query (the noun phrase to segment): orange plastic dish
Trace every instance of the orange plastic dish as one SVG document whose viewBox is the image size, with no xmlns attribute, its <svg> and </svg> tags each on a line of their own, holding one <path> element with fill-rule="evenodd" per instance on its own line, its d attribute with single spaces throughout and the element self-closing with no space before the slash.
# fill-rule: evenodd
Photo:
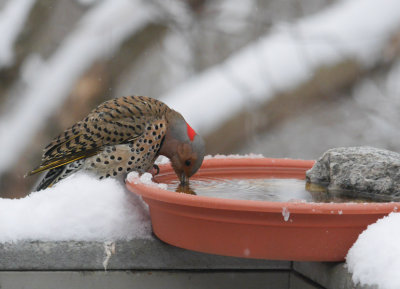
<svg viewBox="0 0 400 289">
<path fill-rule="evenodd" d="M 143 184 L 127 183 L 128 189 L 142 196 L 144 201 L 149 205 L 153 231 L 161 240 L 178 247 L 208 253 L 230 256 L 265 259 L 308 261 L 342 261 L 358 236 L 367 226 L 400 207 L 400 203 L 329 203 L 273 202 L 223 199 L 185 194 L 164 190 L 157 187 Z M 245 158 L 241 159 L 213 159 L 205 160 L 201 168 L 193 178 L 213 177 L 232 178 L 273 178 L 271 177 L 304 179 L 306 170 L 312 167 L 315 161 L 263 158 Z M 177 178 L 169 165 L 163 165 L 159 174 L 154 180 L 158 182 L 167 182 Z"/>
</svg>

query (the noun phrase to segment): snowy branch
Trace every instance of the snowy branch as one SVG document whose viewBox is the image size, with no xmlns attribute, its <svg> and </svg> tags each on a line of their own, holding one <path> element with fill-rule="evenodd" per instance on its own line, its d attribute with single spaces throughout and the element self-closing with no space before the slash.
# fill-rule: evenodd
<svg viewBox="0 0 400 289">
<path fill-rule="evenodd" d="M 9 66 L 13 64 L 14 58 L 14 53 L 13 49 L 15 41 L 20 33 L 27 18 L 31 9 L 35 3 L 36 0 L 9 0 L 6 5 L 0 13 L 0 33 L 1 37 L 0 46 L 0 68 Z"/>
<path fill-rule="evenodd" d="M 319 13 L 285 26 L 276 26 L 273 33 L 264 37 L 233 55 L 223 63 L 212 68 L 184 83 L 161 98 L 175 109 L 182 112 L 191 124 L 203 134 L 207 134 L 211 132 L 219 125 L 227 121 L 245 107 L 253 107 L 266 102 L 279 92 L 290 90 L 311 78 L 316 70 L 323 66 L 328 66 L 349 59 L 353 59 L 363 67 L 368 68 L 381 58 L 381 51 L 393 33 L 400 26 L 400 2 L 395 0 L 356 0 L 352 1 L 341 1 Z"/>
</svg>

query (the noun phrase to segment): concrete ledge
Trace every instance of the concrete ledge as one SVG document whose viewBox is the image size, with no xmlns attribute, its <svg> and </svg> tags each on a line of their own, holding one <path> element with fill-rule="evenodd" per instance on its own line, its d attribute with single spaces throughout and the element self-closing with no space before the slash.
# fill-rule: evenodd
<svg viewBox="0 0 400 289">
<path fill-rule="evenodd" d="M 135 288 L 242 288 L 261 288 L 266 286 L 270 288 L 299 289 L 345 289 L 349 288 L 360 289 L 373 289 L 373 287 L 354 285 L 348 272 L 343 263 L 294 262 L 286 261 L 262 260 L 229 257 L 200 253 L 173 247 L 153 237 L 149 239 L 139 239 L 128 241 L 104 242 L 41 242 L 35 241 L 0 244 L 0 288 L 54 288 L 55 283 L 60 288 L 133 288 L 128 285 L 135 284 Z M 163 287 L 164 282 L 169 283 Z"/>
<path fill-rule="evenodd" d="M 102 242 L 24 242 L 0 244 L 0 271 L 20 270 L 29 271 L 38 270 L 42 271 L 63 270 L 104 270 L 106 265 L 108 270 L 141 270 L 148 269 L 157 270 L 164 269 L 168 270 L 175 269 L 267 269 L 291 270 L 291 261 L 281 261 L 246 259 L 213 255 L 190 251 L 171 246 L 155 238 L 150 239 L 138 239 L 130 241 Z"/>
<path fill-rule="evenodd" d="M 173 289 L 181 288 L 200 289 L 242 288 L 247 289 L 271 288 L 276 289 L 289 289 L 289 272 L 184 272 L 174 271 L 170 272 L 158 271 L 133 272 L 121 271 L 100 272 L 98 271 L 81 273 L 79 272 L 61 272 L 0 272 L 0 287 L 10 289 L 20 289 L 24 288 L 35 289 L 48 289 L 52 288 L 63 289 L 77 288 L 82 289 L 126 289 L 130 288 L 139 289 L 150 289 L 154 288 Z"/>
<path fill-rule="evenodd" d="M 350 288 L 355 289 L 378 289 L 374 286 L 367 286 L 355 285 L 352 281 L 351 274 L 347 270 L 344 263 L 313 262 L 293 262 L 293 270 L 317 283 L 327 289 L 346 289 Z"/>
</svg>

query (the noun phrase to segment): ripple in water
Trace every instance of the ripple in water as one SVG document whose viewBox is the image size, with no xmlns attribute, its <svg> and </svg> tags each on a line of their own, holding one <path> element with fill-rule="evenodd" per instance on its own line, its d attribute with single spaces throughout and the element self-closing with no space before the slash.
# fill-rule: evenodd
<svg viewBox="0 0 400 289">
<path fill-rule="evenodd" d="M 195 195 L 221 198 L 228 199 L 253 200 L 258 201 L 285 202 L 333 202 L 337 203 L 344 202 L 372 202 L 371 198 L 359 198 L 356 193 L 348 192 L 328 192 L 325 188 L 312 185 L 312 187 L 303 180 L 295 179 L 290 179 L 271 178 L 267 179 L 191 179 L 189 187 L 184 187 L 180 186 L 179 181 L 173 181 L 168 184 L 168 190 Z"/>
</svg>

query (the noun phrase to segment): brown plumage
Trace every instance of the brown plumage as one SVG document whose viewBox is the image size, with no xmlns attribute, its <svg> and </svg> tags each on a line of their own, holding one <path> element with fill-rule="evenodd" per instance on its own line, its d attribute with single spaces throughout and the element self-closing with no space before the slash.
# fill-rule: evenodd
<svg viewBox="0 0 400 289">
<path fill-rule="evenodd" d="M 179 113 L 171 109 L 162 102 L 149 97 L 139 96 L 132 96 L 113 99 L 103 103 L 95 109 L 84 119 L 78 122 L 56 138 L 45 148 L 41 165 L 27 174 L 30 175 L 49 170 L 38 186 L 37 191 L 49 187 L 75 172 L 82 169 L 94 173 L 100 178 L 108 177 L 124 176 L 129 172 L 134 170 L 142 173 L 148 171 L 160 153 L 170 158 L 178 176 L 183 182 L 195 172 L 201 164 L 204 154 L 204 144 L 201 138 L 197 134 L 193 137 L 189 132 L 190 127 Z M 183 146 L 187 152 L 183 153 Z"/>
</svg>

